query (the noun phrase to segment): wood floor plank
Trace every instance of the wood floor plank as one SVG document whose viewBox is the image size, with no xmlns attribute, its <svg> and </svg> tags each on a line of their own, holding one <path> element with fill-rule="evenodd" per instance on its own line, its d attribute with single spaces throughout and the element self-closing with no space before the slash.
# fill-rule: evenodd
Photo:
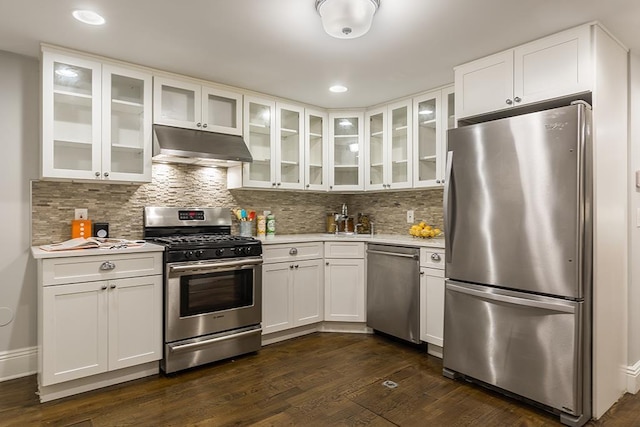
<svg viewBox="0 0 640 427">
<path fill-rule="evenodd" d="M 35 375 L 0 383 L 0 426 L 110 427 L 115 426 L 285 426 L 475 426 L 524 426 L 533 427 L 560 426 L 558 417 L 500 394 L 463 381 L 455 381 L 442 377 L 442 360 L 426 354 L 422 348 L 402 344 L 379 335 L 324 333 L 317 333 L 264 347 L 259 352 L 166 376 L 158 375 L 42 404 L 37 401 Z M 598 426 L 617 427 L 640 426 L 640 396 L 625 395 L 602 419 L 588 423 L 590 427 Z M 391 389 L 381 385 L 386 379 L 396 382 L 399 387 Z"/>
</svg>

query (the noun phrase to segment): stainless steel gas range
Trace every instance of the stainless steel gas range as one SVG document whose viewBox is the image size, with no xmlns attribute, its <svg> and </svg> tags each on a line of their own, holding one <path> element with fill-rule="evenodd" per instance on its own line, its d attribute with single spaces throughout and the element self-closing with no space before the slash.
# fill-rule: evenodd
<svg viewBox="0 0 640 427">
<path fill-rule="evenodd" d="M 262 249 L 260 241 L 250 237 L 231 236 L 231 211 L 225 208 L 194 208 L 146 207 L 144 211 L 144 235 L 145 239 L 165 246 L 164 309 L 164 355 L 161 366 L 164 372 L 169 373 L 242 354 L 256 351 L 261 347 L 262 285 Z"/>
</svg>

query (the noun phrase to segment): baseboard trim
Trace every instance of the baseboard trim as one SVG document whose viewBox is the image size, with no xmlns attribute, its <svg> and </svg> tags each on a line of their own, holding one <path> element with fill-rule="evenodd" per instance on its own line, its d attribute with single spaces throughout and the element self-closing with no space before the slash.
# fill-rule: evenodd
<svg viewBox="0 0 640 427">
<path fill-rule="evenodd" d="M 627 390 L 629 393 L 636 394 L 640 389 L 640 360 L 635 363 L 635 364 L 631 366 L 627 366 L 625 372 L 627 379 Z"/>
<path fill-rule="evenodd" d="M 0 352 L 0 382 L 35 374 L 37 371 L 37 347 L 30 347 L 19 349 Z"/>
</svg>

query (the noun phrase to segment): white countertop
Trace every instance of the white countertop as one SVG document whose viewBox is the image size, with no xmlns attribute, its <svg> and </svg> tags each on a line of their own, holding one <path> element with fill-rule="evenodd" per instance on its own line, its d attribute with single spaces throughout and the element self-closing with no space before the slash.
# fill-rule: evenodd
<svg viewBox="0 0 640 427">
<path fill-rule="evenodd" d="M 139 246 L 125 248 L 111 249 L 92 248 L 90 249 L 80 249 L 60 251 L 47 251 L 43 250 L 38 246 L 31 247 L 32 254 L 35 259 L 70 257 L 85 256 L 102 256 L 108 254 L 121 254 L 132 253 L 155 252 L 161 252 L 165 250 L 164 246 L 148 243 L 144 243 L 143 245 Z"/>
<path fill-rule="evenodd" d="M 353 235 L 338 235 L 322 233 L 306 234 L 278 235 L 268 238 L 260 239 L 264 245 L 309 242 L 315 242 L 320 241 L 324 242 L 339 241 L 356 241 L 397 245 L 417 247 L 444 248 L 445 244 L 444 238 L 440 237 L 436 238 L 419 238 L 408 235 L 392 235 L 378 234 L 371 236 L 367 234 Z"/>
</svg>

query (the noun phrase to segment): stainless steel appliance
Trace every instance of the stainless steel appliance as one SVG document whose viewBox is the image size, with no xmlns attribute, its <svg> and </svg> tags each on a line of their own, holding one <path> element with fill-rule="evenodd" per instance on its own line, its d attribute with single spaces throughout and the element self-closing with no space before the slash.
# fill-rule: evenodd
<svg viewBox="0 0 640 427">
<path fill-rule="evenodd" d="M 229 209 L 219 208 L 184 208 L 146 207 L 144 211 L 144 229 L 145 239 L 165 245 L 164 316 L 164 356 L 160 367 L 168 373 L 258 350 L 261 346 L 262 284 L 262 250 L 260 241 L 252 238 L 231 235 L 231 213 Z"/>
<path fill-rule="evenodd" d="M 443 374 L 452 378 L 460 375 L 525 399 L 559 415 L 562 422 L 569 425 L 583 425 L 591 417 L 591 304 L 592 284 L 591 139 L 590 134 L 591 110 L 587 103 L 576 102 L 568 106 L 458 128 L 448 132 L 448 157 L 445 193 L 446 273 Z"/>
<path fill-rule="evenodd" d="M 379 244 L 368 244 L 367 255 L 367 325 L 373 329 L 413 343 L 420 343 L 419 262 L 419 249 Z"/>
</svg>

